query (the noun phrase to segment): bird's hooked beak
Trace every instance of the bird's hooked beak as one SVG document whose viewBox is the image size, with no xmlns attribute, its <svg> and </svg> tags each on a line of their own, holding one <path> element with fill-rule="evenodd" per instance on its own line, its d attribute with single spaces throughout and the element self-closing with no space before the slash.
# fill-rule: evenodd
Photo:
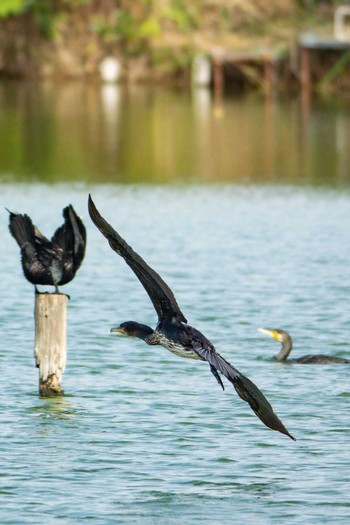
<svg viewBox="0 0 350 525">
<path fill-rule="evenodd" d="M 279 333 L 275 330 L 270 330 L 262 328 L 258 328 L 257 331 L 258 331 L 267 335 L 268 335 L 274 339 L 278 341 L 280 341 L 280 337 L 281 337 Z"/>
<path fill-rule="evenodd" d="M 110 333 L 117 332 L 124 335 L 127 335 L 125 331 L 122 327 L 114 327 L 110 329 Z"/>
</svg>

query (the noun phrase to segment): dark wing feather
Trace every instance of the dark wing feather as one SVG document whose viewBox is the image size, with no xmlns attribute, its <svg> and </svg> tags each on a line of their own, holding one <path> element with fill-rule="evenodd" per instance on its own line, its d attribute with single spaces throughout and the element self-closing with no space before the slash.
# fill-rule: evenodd
<svg viewBox="0 0 350 525">
<path fill-rule="evenodd" d="M 219 354 L 215 351 L 203 348 L 201 345 L 195 345 L 196 352 L 209 363 L 210 367 L 219 371 L 232 383 L 239 397 L 248 403 L 257 416 L 265 425 L 286 435 L 295 441 L 295 439 L 288 431 L 274 412 L 271 405 L 260 390 L 255 384 L 242 374 L 228 362 Z"/>
<path fill-rule="evenodd" d="M 186 319 L 179 307 L 173 293 L 169 287 L 157 273 L 140 257 L 99 213 L 89 195 L 88 207 L 90 216 L 96 226 L 107 239 L 112 249 L 123 258 L 133 271 L 147 292 L 153 304 L 159 319 L 163 320 L 175 318 L 181 322 L 187 323 Z"/>
<path fill-rule="evenodd" d="M 21 249 L 28 243 L 34 245 L 35 241 L 35 228 L 29 216 L 27 215 L 16 214 L 8 210 L 10 215 L 9 226 L 10 233 L 14 237 L 18 244 Z"/>
<path fill-rule="evenodd" d="M 212 373 L 216 379 L 218 383 L 222 388 L 224 391 L 225 389 L 225 388 L 220 376 L 218 372 L 214 366 L 210 365 L 210 369 Z"/>
<path fill-rule="evenodd" d="M 74 271 L 77 271 L 81 264 L 85 256 L 86 238 L 86 229 L 80 217 L 76 214 L 72 205 L 69 205 L 63 209 L 63 215 L 65 222 L 56 231 L 52 238 L 52 243 L 63 251 L 67 255 L 73 258 L 74 264 Z"/>
<path fill-rule="evenodd" d="M 86 241 L 86 229 L 80 217 L 76 213 L 72 205 L 70 205 L 64 209 L 63 212 L 64 217 L 69 218 L 73 232 L 74 240 L 74 247 L 75 263 L 77 269 L 80 266 L 83 260 L 85 255 Z"/>
<path fill-rule="evenodd" d="M 52 284 L 52 277 L 50 267 L 52 260 L 55 256 L 55 252 L 51 243 L 39 230 L 32 222 L 29 216 L 25 214 L 17 214 L 10 212 L 10 221 L 9 228 L 11 233 L 21 248 L 22 262 L 23 271 L 27 280 L 33 284 Z"/>
</svg>

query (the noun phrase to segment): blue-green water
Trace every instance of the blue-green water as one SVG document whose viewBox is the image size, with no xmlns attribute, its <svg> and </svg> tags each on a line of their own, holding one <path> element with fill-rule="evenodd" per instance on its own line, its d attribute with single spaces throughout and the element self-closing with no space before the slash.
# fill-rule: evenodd
<svg viewBox="0 0 350 525">
<path fill-rule="evenodd" d="M 98 186 L 86 187 L 25 185 L 3 185 L 1 202 L 15 209 L 28 211 L 49 234 L 61 220 L 58 211 L 69 201 L 84 216 L 88 230 L 88 248 L 85 262 L 73 282 L 65 287 L 70 295 L 68 329 L 68 364 L 62 381 L 67 395 L 58 401 L 37 398 L 37 374 L 33 358 L 33 287 L 22 278 L 17 247 L 6 231 L 6 212 L 1 212 L 1 236 L 4 240 L 1 259 L 2 332 L 0 411 L 1 428 L 0 523 L 170 523 L 346 523 L 349 515 L 349 418 L 350 398 L 348 365 L 288 366 L 270 360 L 278 344 L 257 334 L 257 326 L 283 327 L 291 332 L 295 340 L 295 355 L 320 352 L 349 357 L 349 220 L 350 192 L 253 186 L 169 187 Z M 297 437 L 297 443 L 264 427 L 228 384 L 223 394 L 205 363 L 180 359 L 160 347 L 146 347 L 142 342 L 107 334 L 113 324 L 130 319 L 155 325 L 155 315 L 149 299 L 133 274 L 87 218 L 86 201 L 88 188 L 102 212 L 171 285 L 189 322 L 204 332 L 224 356 L 261 387 L 288 428 Z"/>
<path fill-rule="evenodd" d="M 213 116 L 211 104 L 198 112 L 198 100 L 177 92 L 114 92 L 109 113 L 98 90 L 69 85 L 55 89 L 0 84 L 0 221 L 1 369 L 0 406 L 0 524 L 157 524 L 346 524 L 349 519 L 350 460 L 349 455 L 350 365 L 285 365 L 272 360 L 280 345 L 256 331 L 258 327 L 285 328 L 295 341 L 294 356 L 323 353 L 350 358 L 349 270 L 350 218 L 348 107 L 312 106 L 308 115 L 300 112 L 299 101 L 268 106 L 255 98 L 225 101 L 222 116 Z M 83 218 L 88 230 L 87 256 L 74 281 L 62 289 L 72 296 L 68 306 L 68 362 L 63 378 L 64 398 L 47 400 L 38 398 L 38 372 L 34 365 L 34 288 L 23 278 L 17 245 L 7 232 L 8 214 L 4 208 L 27 213 L 48 237 L 62 221 L 61 210 L 70 202 Z M 162 347 L 148 347 L 140 341 L 109 334 L 109 328 L 130 319 L 155 326 L 156 318 L 151 302 L 136 277 L 92 224 L 87 213 L 87 196 L 90 191 L 102 214 L 171 286 L 186 317 L 214 343 L 218 351 L 262 389 L 297 442 L 266 428 L 228 383 L 223 393 L 205 363 L 177 358 Z"/>
</svg>

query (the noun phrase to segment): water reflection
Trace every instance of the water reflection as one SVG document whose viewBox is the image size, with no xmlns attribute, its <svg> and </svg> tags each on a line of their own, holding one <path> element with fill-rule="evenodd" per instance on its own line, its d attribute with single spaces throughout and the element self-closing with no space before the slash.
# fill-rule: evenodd
<svg viewBox="0 0 350 525">
<path fill-rule="evenodd" d="M 70 402 L 66 398 L 60 397 L 51 397 L 49 398 L 42 398 L 37 401 L 35 405 L 30 410 L 31 413 L 45 424 L 50 421 L 55 420 L 59 420 L 72 421 L 75 419 L 76 411 L 76 407 Z"/>
<path fill-rule="evenodd" d="M 104 84 L 101 88 L 101 94 L 102 108 L 104 120 L 104 138 L 106 151 L 108 152 L 108 158 L 110 165 L 110 169 L 113 170 L 113 167 L 117 165 L 118 160 L 119 124 L 121 100 L 121 89 L 119 86 L 111 84 Z"/>
<path fill-rule="evenodd" d="M 58 85 L 3 82 L 0 86 L 0 108 L 2 116 L 0 124 L 0 176 L 2 180 L 77 181 L 124 183 L 223 182 L 296 183 L 340 185 L 349 183 L 350 123 L 350 104 L 334 105 L 331 101 L 317 102 L 311 100 L 262 98 L 253 94 L 238 98 L 224 98 L 220 103 L 220 119 L 211 91 L 204 88 L 182 91 L 137 87 L 126 89 L 119 86 L 72 83 Z"/>
</svg>

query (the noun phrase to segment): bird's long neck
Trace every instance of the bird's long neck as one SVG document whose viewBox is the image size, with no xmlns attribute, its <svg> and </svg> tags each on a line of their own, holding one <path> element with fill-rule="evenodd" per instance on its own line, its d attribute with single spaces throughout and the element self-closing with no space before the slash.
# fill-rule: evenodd
<svg viewBox="0 0 350 525">
<path fill-rule="evenodd" d="M 150 327 L 146 325 L 143 325 L 139 324 L 136 329 L 134 333 L 132 335 L 144 341 L 146 344 L 151 345 L 157 345 L 158 343 L 155 334 L 154 330 Z"/>
<path fill-rule="evenodd" d="M 282 347 L 280 351 L 275 357 L 275 359 L 279 361 L 283 361 L 287 359 L 292 350 L 292 340 L 290 336 L 288 334 L 282 343 Z"/>
<path fill-rule="evenodd" d="M 161 344 L 159 342 L 159 341 L 158 337 L 154 331 L 153 332 L 153 333 L 146 336 L 142 338 L 146 344 L 150 345 L 152 346 Z"/>
</svg>

